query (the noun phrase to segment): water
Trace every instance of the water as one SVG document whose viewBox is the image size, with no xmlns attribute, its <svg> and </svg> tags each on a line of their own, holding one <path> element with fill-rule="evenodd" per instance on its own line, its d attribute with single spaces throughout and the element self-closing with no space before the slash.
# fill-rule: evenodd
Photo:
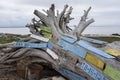
<svg viewBox="0 0 120 80">
<path fill-rule="evenodd" d="M 83 33 L 84 34 L 111 34 L 116 33 L 120 34 L 120 27 L 87 27 Z M 6 33 L 19 34 L 23 34 L 21 35 L 26 34 L 30 34 L 29 29 L 27 28 L 0 28 L 0 33 Z"/>
<path fill-rule="evenodd" d="M 83 33 L 86 34 L 112 34 L 116 33 L 120 34 L 120 27 L 87 27 Z"/>
<path fill-rule="evenodd" d="M 22 35 L 26 34 L 30 34 L 29 29 L 27 28 L 0 28 L 0 33 L 5 33 L 18 34 L 22 34 Z"/>
</svg>

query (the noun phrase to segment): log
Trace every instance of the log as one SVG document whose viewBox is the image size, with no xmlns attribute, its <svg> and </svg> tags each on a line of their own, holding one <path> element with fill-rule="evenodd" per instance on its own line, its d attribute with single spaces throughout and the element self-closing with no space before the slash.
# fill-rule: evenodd
<svg viewBox="0 0 120 80">
<path fill-rule="evenodd" d="M 94 19 L 87 20 L 87 16 L 91 8 L 90 6 L 87 11 L 84 11 L 84 15 L 81 17 L 81 19 L 77 27 L 75 27 L 75 29 L 73 30 L 73 35 L 75 35 L 78 38 L 78 40 L 80 40 L 81 33 L 85 30 L 86 27 L 89 26 L 90 24 L 94 22 Z M 87 20 L 87 21 L 86 20 Z"/>
<path fill-rule="evenodd" d="M 0 45 L 1 50 L 5 53 L 0 59 L 0 63 L 3 64 L 11 64 L 15 62 L 19 62 L 17 64 L 17 68 L 18 70 L 23 67 L 24 71 L 23 72 L 19 72 L 21 73 L 20 76 L 23 73 L 22 77 L 26 78 L 24 79 L 29 79 L 29 80 L 33 79 L 34 75 L 33 77 L 31 68 L 34 68 L 32 63 L 43 63 L 51 65 L 53 69 L 58 70 L 58 66 L 59 66 L 69 71 L 70 72 L 80 76 L 85 77 L 85 79 L 93 80 L 92 79 L 88 74 L 87 74 L 80 69 L 80 66 L 81 64 L 84 60 L 80 58 L 79 57 L 74 55 L 69 52 L 62 49 L 61 48 L 60 46 L 55 46 L 52 50 L 48 48 L 43 49 L 39 49 L 25 48 L 13 47 L 13 43 L 8 43 L 10 44 L 6 44 Z M 87 26 L 88 26 L 95 21 L 93 20 L 95 19 L 91 19 L 87 20 L 87 17 L 89 12 L 91 8 L 91 7 L 86 11 L 84 11 L 84 13 L 79 23 L 75 29 L 73 30 L 69 28 L 68 23 L 73 19 L 71 16 L 71 15 L 73 8 L 68 6 L 69 5 L 65 5 L 61 13 L 57 12 L 57 16 L 55 13 L 55 6 L 53 3 L 50 8 L 47 10 L 42 10 L 46 13 L 44 14 L 43 12 L 36 10 L 35 9 L 34 14 L 40 19 L 39 21 L 35 20 L 35 18 L 32 19 L 32 24 L 25 25 L 30 29 L 30 32 L 35 35 L 44 37 L 44 36 L 39 28 L 41 26 L 50 27 L 52 31 L 53 38 L 50 40 L 55 43 L 59 41 L 64 35 L 74 39 L 76 40 L 80 40 L 81 38 L 81 34 Z M 37 42 L 35 43 L 43 42 L 36 39 L 30 38 L 21 39 L 20 41 L 27 42 Z M 22 67 L 22 60 L 26 60 L 25 64 Z M 35 74 L 37 72 L 39 75 L 39 71 L 35 70 Z M 40 65 L 40 68 L 43 69 L 43 65 Z M 72 79 L 68 77 L 69 76 L 64 75 L 69 79 Z M 51 52 L 53 53 L 48 53 Z M 29 58 L 28 60 L 26 59 Z M 73 42 L 72 44 L 74 44 Z M 53 55 L 54 53 L 54 57 Z M 15 65 L 14 63 L 13 65 Z M 29 66 L 30 65 L 32 66 Z"/>
</svg>

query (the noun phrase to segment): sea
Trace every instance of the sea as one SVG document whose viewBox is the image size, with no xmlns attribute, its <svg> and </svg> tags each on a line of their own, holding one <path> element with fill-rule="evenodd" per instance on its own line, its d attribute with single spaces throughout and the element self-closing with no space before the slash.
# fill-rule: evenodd
<svg viewBox="0 0 120 80">
<path fill-rule="evenodd" d="M 120 34 L 120 27 L 115 27 L 111 26 L 113 27 L 87 27 L 82 34 L 107 34 L 105 35 L 113 34 L 117 34 L 115 33 Z M 0 33 L 5 33 L 18 34 L 24 35 L 25 34 L 30 34 L 30 32 L 28 28 L 24 27 L 0 27 Z"/>
</svg>

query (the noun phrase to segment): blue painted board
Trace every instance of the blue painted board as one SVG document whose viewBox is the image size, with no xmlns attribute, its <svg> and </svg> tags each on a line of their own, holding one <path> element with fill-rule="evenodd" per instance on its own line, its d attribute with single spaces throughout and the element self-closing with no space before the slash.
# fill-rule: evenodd
<svg viewBox="0 0 120 80">
<path fill-rule="evenodd" d="M 62 39 L 70 43 L 73 43 L 77 40 L 72 38 L 71 38 L 67 36 L 62 36 Z"/>
<path fill-rule="evenodd" d="M 108 43 L 104 41 L 103 41 L 90 38 L 83 38 L 83 40 L 85 40 L 89 42 L 102 45 L 103 44 Z"/>
<path fill-rule="evenodd" d="M 63 67 L 59 67 L 58 66 L 57 71 L 66 76 L 73 80 L 88 80 L 84 78 L 68 70 L 61 68 Z"/>
<path fill-rule="evenodd" d="M 99 72 L 95 69 L 85 62 L 84 61 L 80 67 L 80 68 L 90 76 L 95 80 L 110 80 L 106 78 L 103 74 Z"/>
<path fill-rule="evenodd" d="M 78 47 L 77 47 L 74 45 L 62 40 L 61 39 L 58 43 L 59 46 L 63 47 L 64 50 L 67 50 L 73 53 L 74 54 L 75 54 L 83 58 L 85 58 L 86 54 L 86 51 Z"/>
<path fill-rule="evenodd" d="M 49 41 L 47 44 L 47 47 L 51 49 L 53 48 L 54 45 L 55 44 Z"/>
<path fill-rule="evenodd" d="M 89 45 L 82 40 L 81 40 L 77 42 L 78 45 L 85 48 L 86 49 L 93 52 L 94 53 L 95 53 L 102 56 L 106 58 L 115 58 L 115 57 L 108 54 L 103 51 L 96 48 L 90 45 Z"/>
<path fill-rule="evenodd" d="M 14 46 L 19 47 L 23 47 L 36 48 L 46 48 L 47 47 L 47 43 L 35 43 L 23 42 L 16 42 L 14 45 Z"/>
</svg>

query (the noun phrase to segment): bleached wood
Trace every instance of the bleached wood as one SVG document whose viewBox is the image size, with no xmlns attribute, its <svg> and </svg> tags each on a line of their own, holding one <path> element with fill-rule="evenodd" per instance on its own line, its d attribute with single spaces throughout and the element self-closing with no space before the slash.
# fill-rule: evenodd
<svg viewBox="0 0 120 80">
<path fill-rule="evenodd" d="M 59 59 L 58 55 L 54 52 L 48 48 L 47 48 L 46 52 L 54 59 Z"/>
<path fill-rule="evenodd" d="M 41 36 L 36 36 L 38 35 L 31 34 L 30 38 L 31 37 L 42 41 L 47 42 L 49 41 L 49 39 Z"/>
</svg>

